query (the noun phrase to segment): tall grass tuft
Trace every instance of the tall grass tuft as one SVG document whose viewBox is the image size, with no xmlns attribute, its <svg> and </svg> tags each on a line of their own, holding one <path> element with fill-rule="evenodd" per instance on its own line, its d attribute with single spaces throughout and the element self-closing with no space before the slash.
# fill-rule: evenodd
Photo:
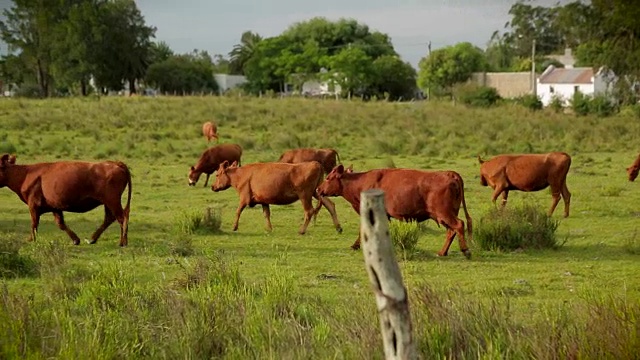
<svg viewBox="0 0 640 360">
<path fill-rule="evenodd" d="M 7 279 L 7 278 L 26 277 L 31 277 L 39 275 L 39 264 L 32 256 L 25 254 L 21 251 L 25 244 L 25 242 L 22 238 L 13 233 L 0 233 L 0 278 Z"/>
<path fill-rule="evenodd" d="M 404 255 L 404 257 L 409 258 L 414 255 L 417 249 L 417 244 L 422 232 L 421 224 L 414 221 L 409 222 L 397 221 L 394 220 L 389 222 L 389 231 L 392 242 L 396 251 L 396 253 Z"/>
<path fill-rule="evenodd" d="M 492 250 L 512 251 L 518 249 L 535 249 L 556 248 L 560 246 L 555 233 L 559 225 L 559 221 L 553 219 L 537 207 L 530 205 L 516 206 L 512 205 L 501 208 L 492 208 L 480 221 L 474 232 L 474 239 L 483 250 Z"/>
<path fill-rule="evenodd" d="M 187 210 L 180 214 L 176 220 L 176 226 L 178 233 L 189 235 L 193 234 L 198 231 L 201 230 L 208 233 L 220 232 L 221 224 L 222 223 L 220 210 L 215 208 L 207 207 L 204 212 L 202 212 L 195 210 Z"/>
</svg>

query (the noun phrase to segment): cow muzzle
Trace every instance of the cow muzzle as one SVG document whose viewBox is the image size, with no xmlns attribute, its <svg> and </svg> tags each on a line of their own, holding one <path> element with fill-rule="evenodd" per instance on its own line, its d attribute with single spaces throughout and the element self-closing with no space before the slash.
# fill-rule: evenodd
<svg viewBox="0 0 640 360">
<path fill-rule="evenodd" d="M 196 183 L 190 180 L 189 181 L 188 185 L 191 186 L 195 186 L 196 184 Z"/>
</svg>

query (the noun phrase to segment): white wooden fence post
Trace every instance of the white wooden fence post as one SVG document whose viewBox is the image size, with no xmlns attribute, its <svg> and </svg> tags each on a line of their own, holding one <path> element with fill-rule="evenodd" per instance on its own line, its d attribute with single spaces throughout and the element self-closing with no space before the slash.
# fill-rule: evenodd
<svg viewBox="0 0 640 360">
<path fill-rule="evenodd" d="M 378 188 L 361 192 L 360 210 L 361 226 L 360 230 L 361 240 L 361 247 L 363 251 L 366 269 L 375 295 L 380 321 L 385 355 L 385 359 L 416 359 L 416 354 L 412 336 L 412 325 L 410 317 L 407 293 L 403 283 L 401 271 L 395 258 L 393 246 L 390 238 L 388 220 L 384 202 L 384 192 Z"/>
</svg>

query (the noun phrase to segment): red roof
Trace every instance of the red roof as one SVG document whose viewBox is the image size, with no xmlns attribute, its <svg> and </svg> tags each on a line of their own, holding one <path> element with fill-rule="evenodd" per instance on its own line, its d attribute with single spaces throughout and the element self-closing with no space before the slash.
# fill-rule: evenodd
<svg viewBox="0 0 640 360">
<path fill-rule="evenodd" d="M 539 78 L 539 82 L 546 84 L 592 84 L 592 79 L 594 75 L 593 69 L 589 67 L 585 68 L 555 68 L 546 74 L 544 74 Z"/>
</svg>

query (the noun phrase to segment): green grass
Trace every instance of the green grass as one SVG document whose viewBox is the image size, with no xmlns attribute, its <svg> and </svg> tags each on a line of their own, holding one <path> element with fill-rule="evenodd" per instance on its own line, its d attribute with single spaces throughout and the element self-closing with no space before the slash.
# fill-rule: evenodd
<svg viewBox="0 0 640 360">
<path fill-rule="evenodd" d="M 492 209 L 490 188 L 480 187 L 477 153 L 484 157 L 503 152 L 567 151 L 574 157 L 567 184 L 572 194 L 571 216 L 563 220 L 561 203 L 553 218 L 560 221 L 555 235 L 567 243 L 555 250 L 485 251 L 472 244 L 473 260 L 465 260 L 455 240 L 446 258 L 434 256 L 445 240 L 445 231 L 430 220 L 421 231 L 416 251 L 419 256 L 398 257 L 409 294 L 416 343 L 423 358 L 631 358 L 639 351 L 640 247 L 638 239 L 640 187 L 626 180 L 625 168 L 634 160 L 640 121 L 621 115 L 603 119 L 557 114 L 551 111 L 531 112 L 517 105 L 479 110 L 443 103 L 372 103 L 296 99 L 194 98 L 69 99 L 34 101 L 7 99 L 0 100 L 0 138 L 4 149 L 16 148 L 18 164 L 60 159 L 116 159 L 126 161 L 134 174 L 128 248 L 118 248 L 119 227 L 112 225 L 95 245 L 73 246 L 48 213 L 41 218 L 38 242 L 28 242 L 30 224 L 28 208 L 8 188 L 0 189 L 0 241 L 10 243 L 11 258 L 37 262 L 36 271 L 0 279 L 0 358 L 59 358 L 383 358 L 378 319 L 361 252 L 348 249 L 358 235 L 359 219 L 346 200 L 335 198 L 344 233 L 337 234 L 325 209 L 302 237 L 296 233 L 304 217 L 300 203 L 271 207 L 273 232 L 267 232 L 261 208 L 244 209 L 237 232 L 230 231 L 238 200 L 234 189 L 214 194 L 209 187 L 188 187 L 187 172 L 207 145 L 199 130 L 203 121 L 216 118 L 222 142 L 238 142 L 245 148 L 243 162 L 275 161 L 284 149 L 297 146 L 336 147 L 345 165 L 353 164 L 356 171 L 391 166 L 424 169 L 452 169 L 463 175 L 468 210 L 476 222 Z M 81 214 L 64 214 L 67 225 L 86 239 L 102 222 L 102 210 Z M 546 211 L 552 202 L 548 189 L 535 193 L 512 192 L 507 206 L 530 204 Z M 215 209 L 213 223 L 205 221 L 206 208 Z"/>
</svg>

